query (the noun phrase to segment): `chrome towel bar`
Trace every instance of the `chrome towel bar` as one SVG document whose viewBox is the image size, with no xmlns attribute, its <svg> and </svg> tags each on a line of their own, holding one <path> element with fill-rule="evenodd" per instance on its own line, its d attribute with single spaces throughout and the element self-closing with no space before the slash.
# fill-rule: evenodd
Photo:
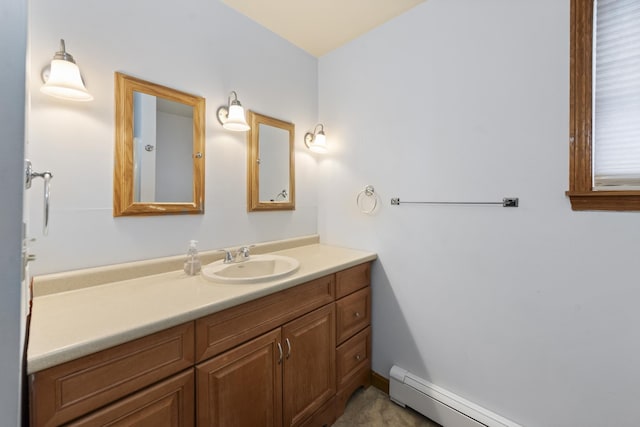
<svg viewBox="0 0 640 427">
<path fill-rule="evenodd" d="M 400 198 L 391 198 L 391 205 L 410 204 L 422 204 L 445 205 L 499 205 L 503 207 L 518 207 L 519 203 L 519 198 L 509 197 L 504 197 L 501 202 L 469 202 L 447 201 L 403 201 L 401 202 Z"/>
</svg>

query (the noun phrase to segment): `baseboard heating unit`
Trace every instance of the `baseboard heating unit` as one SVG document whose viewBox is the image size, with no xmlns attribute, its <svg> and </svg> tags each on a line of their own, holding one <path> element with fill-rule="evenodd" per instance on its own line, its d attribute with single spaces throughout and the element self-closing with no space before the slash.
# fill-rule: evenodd
<svg viewBox="0 0 640 427">
<path fill-rule="evenodd" d="M 397 366 L 392 366 L 390 373 L 390 388 L 389 393 L 391 400 L 403 407 L 407 406 L 445 427 L 523 427 L 435 385 Z"/>
</svg>

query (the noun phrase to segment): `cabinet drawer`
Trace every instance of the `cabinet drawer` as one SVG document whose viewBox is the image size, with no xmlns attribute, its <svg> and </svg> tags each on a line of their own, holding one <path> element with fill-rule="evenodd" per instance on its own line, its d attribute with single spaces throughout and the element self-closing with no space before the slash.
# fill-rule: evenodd
<svg viewBox="0 0 640 427">
<path fill-rule="evenodd" d="M 370 324 L 370 288 L 365 288 L 341 299 L 336 302 L 337 312 L 337 341 L 339 345 L 354 334 Z"/>
<path fill-rule="evenodd" d="M 68 427 L 123 426 L 141 425 L 159 427 L 194 427 L 194 377 L 193 368 L 188 371 L 156 384 L 67 425 Z"/>
<path fill-rule="evenodd" d="M 349 294 L 370 284 L 370 263 L 364 263 L 336 273 L 336 298 L 340 298 Z"/>
<path fill-rule="evenodd" d="M 370 370 L 371 333 L 370 332 L 372 328 L 368 327 L 341 345 L 336 350 L 337 376 L 337 385 L 338 389 L 342 388 L 356 375 L 363 369 Z"/>
<path fill-rule="evenodd" d="M 250 339 L 256 337 L 312 310 L 334 301 L 335 295 L 335 280 L 334 275 L 329 275 L 244 304 L 230 308 L 203 318 L 196 320 L 196 360 L 200 361 L 216 355 Z"/>
<path fill-rule="evenodd" d="M 94 354 L 35 373 L 31 378 L 31 400 L 32 414 L 31 425 L 35 427 L 44 426 L 56 426 L 83 415 L 117 400 L 131 393 L 192 366 L 194 362 L 194 324 L 191 322 L 186 324 L 144 337 Z"/>
</svg>

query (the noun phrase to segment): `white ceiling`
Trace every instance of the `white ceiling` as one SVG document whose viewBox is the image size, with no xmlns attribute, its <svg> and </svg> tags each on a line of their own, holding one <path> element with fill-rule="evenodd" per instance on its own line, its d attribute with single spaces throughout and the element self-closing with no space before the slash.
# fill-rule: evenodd
<svg viewBox="0 0 640 427">
<path fill-rule="evenodd" d="M 410 9 L 426 0 L 220 0 L 226 4 L 313 55 L 319 57 Z"/>
</svg>

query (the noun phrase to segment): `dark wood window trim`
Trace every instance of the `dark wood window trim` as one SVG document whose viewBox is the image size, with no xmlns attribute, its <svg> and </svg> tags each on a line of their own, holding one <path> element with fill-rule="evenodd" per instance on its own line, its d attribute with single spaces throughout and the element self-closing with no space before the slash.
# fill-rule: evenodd
<svg viewBox="0 0 640 427">
<path fill-rule="evenodd" d="M 570 184 L 567 193 L 570 199 L 573 210 L 594 210 L 625 211 L 640 210 L 640 191 L 592 191 L 592 142 L 591 138 L 592 120 L 592 45 L 594 0 L 571 0 L 571 35 L 570 58 Z"/>
</svg>

